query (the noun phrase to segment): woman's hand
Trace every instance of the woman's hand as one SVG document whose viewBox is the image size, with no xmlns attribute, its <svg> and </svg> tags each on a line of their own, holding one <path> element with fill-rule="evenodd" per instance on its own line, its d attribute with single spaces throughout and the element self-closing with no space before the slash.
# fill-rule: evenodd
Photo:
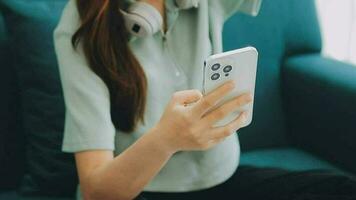
<svg viewBox="0 0 356 200">
<path fill-rule="evenodd" d="M 246 112 L 242 112 L 237 118 L 225 126 L 219 127 L 213 127 L 214 124 L 221 119 L 238 108 L 252 101 L 251 94 L 247 93 L 237 97 L 212 110 L 222 98 L 230 92 L 234 87 L 234 82 L 228 82 L 210 93 L 203 97 L 200 91 L 196 90 L 188 90 L 176 92 L 172 97 L 165 110 L 159 122 L 154 128 L 153 134 L 158 134 L 158 138 L 168 151 L 177 152 L 175 151 L 200 150 L 205 150 L 210 148 L 218 143 L 239 129 L 244 123 L 246 119 Z"/>
</svg>

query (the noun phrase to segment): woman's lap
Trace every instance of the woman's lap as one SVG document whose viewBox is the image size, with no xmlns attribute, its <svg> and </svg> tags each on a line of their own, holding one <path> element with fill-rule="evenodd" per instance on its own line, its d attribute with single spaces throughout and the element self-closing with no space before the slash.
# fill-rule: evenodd
<svg viewBox="0 0 356 200">
<path fill-rule="evenodd" d="M 149 200 L 200 200 L 225 199 L 252 200 L 256 199 L 291 200 L 350 200 L 356 200 L 356 180 L 328 171 L 318 170 L 314 170 L 298 172 L 293 172 L 281 169 L 273 168 L 259 168 L 248 166 L 240 166 L 233 176 L 225 182 L 212 188 L 199 191 L 180 193 L 164 193 L 142 192 L 141 198 Z"/>
</svg>

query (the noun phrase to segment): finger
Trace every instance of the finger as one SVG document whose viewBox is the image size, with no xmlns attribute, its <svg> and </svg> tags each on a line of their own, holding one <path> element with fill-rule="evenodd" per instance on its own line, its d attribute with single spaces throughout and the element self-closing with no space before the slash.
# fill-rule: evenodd
<svg viewBox="0 0 356 200">
<path fill-rule="evenodd" d="M 234 133 L 239 129 L 240 129 L 247 119 L 247 113 L 248 112 L 244 111 L 236 118 L 231 122 L 224 126 L 214 128 L 208 133 L 210 138 L 215 140 L 219 140 L 227 137 Z"/>
<path fill-rule="evenodd" d="M 251 102 L 252 100 L 251 94 L 250 93 L 246 93 L 244 94 L 239 96 L 225 103 L 219 107 L 211 111 L 205 115 L 203 119 L 204 123 L 208 124 L 212 124 L 221 119 L 222 119 L 232 112 L 245 105 Z"/>
<path fill-rule="evenodd" d="M 203 97 L 202 93 L 198 90 L 185 90 L 183 91 L 179 91 L 173 94 L 173 100 L 179 104 L 183 105 L 187 105 L 198 101 Z"/>
<path fill-rule="evenodd" d="M 235 86 L 235 85 L 233 81 L 229 81 L 206 95 L 198 101 L 194 108 L 194 112 L 196 112 L 202 115 L 211 108 L 217 104 L 220 99 L 221 99 L 231 91 Z"/>
</svg>

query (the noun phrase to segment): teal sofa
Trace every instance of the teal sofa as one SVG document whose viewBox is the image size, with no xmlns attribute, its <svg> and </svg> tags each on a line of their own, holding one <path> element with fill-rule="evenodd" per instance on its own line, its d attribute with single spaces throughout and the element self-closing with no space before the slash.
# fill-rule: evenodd
<svg viewBox="0 0 356 200">
<path fill-rule="evenodd" d="M 224 29 L 224 49 L 228 50 L 251 45 L 259 50 L 259 58 L 254 110 L 254 119 L 251 125 L 238 132 L 242 148 L 241 164 L 265 167 L 279 167 L 292 170 L 324 169 L 354 176 L 356 172 L 356 80 L 356 66 L 323 57 L 320 52 L 322 47 L 320 32 L 314 1 L 310 0 L 264 0 L 259 16 L 255 18 L 242 14 L 237 14 L 228 20 Z M 2 93 L 0 100 L 0 200 L 31 199 L 73 199 L 77 183 L 73 155 L 60 152 L 64 120 L 64 105 L 52 39 L 52 33 L 67 0 L 0 0 L 0 85 Z"/>
</svg>

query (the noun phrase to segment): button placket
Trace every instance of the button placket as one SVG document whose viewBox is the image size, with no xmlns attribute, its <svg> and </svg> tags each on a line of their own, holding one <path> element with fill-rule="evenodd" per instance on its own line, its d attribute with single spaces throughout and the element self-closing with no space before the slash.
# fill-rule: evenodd
<svg viewBox="0 0 356 200">
<path fill-rule="evenodd" d="M 172 5 L 167 5 L 172 0 L 167 0 L 166 7 L 167 17 L 167 22 L 168 28 L 165 34 L 163 30 L 162 29 L 161 34 L 163 45 L 163 51 L 166 56 L 166 60 L 167 58 L 171 64 L 170 66 L 173 70 L 175 82 L 175 85 L 177 90 L 186 89 L 187 85 L 187 77 L 181 66 L 180 66 L 171 50 L 170 45 L 169 37 L 171 32 L 178 17 L 179 13 L 177 8 L 172 8 Z"/>
</svg>

